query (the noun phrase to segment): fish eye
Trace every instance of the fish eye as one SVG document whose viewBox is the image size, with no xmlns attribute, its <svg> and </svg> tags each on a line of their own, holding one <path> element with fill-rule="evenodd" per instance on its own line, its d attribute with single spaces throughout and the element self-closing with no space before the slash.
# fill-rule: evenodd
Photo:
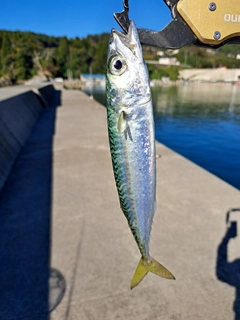
<svg viewBox="0 0 240 320">
<path fill-rule="evenodd" d="M 110 72 L 114 75 L 120 75 L 124 73 L 127 68 L 127 65 L 125 60 L 120 56 L 114 56 L 110 61 L 109 66 Z"/>
<path fill-rule="evenodd" d="M 113 63 L 115 64 L 113 65 L 115 69 L 120 70 L 121 70 L 121 69 L 123 65 L 121 60 L 117 60 Z"/>
</svg>

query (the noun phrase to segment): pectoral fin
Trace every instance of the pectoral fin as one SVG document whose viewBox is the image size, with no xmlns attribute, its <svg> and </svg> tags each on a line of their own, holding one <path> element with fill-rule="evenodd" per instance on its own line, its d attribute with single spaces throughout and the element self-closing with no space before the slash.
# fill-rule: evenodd
<svg viewBox="0 0 240 320">
<path fill-rule="evenodd" d="M 123 133 L 126 140 L 127 140 L 128 136 L 130 140 L 133 141 L 131 132 L 127 119 L 127 114 L 123 111 L 121 111 L 119 117 L 117 127 L 119 132 Z"/>
<path fill-rule="evenodd" d="M 151 272 L 161 277 L 169 279 L 175 279 L 174 275 L 163 266 L 155 260 L 156 259 L 151 258 L 147 260 L 142 257 L 140 260 L 138 265 L 131 282 L 130 288 L 132 289 L 138 285 L 143 279 L 147 274 L 149 272 Z"/>
<path fill-rule="evenodd" d="M 119 132 L 123 132 L 122 133 L 127 129 L 128 125 L 126 114 L 124 111 L 121 111 L 119 116 L 118 123 L 117 127 Z"/>
</svg>

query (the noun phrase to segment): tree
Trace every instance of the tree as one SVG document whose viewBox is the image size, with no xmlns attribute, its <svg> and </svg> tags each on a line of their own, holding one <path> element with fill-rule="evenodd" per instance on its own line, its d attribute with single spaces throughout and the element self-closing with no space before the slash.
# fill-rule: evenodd
<svg viewBox="0 0 240 320">
<path fill-rule="evenodd" d="M 15 75 L 18 80 L 22 80 L 29 79 L 31 76 L 31 70 L 33 67 L 32 55 L 30 54 L 28 50 L 21 49 L 23 50 L 18 50 L 18 51 L 15 57 L 15 66 L 14 64 Z"/>
<path fill-rule="evenodd" d="M 67 75 L 68 62 L 69 48 L 68 39 L 65 37 L 64 37 L 60 39 L 59 46 L 57 52 L 57 54 L 56 59 L 59 70 L 59 72 L 58 72 L 60 76 L 66 77 Z"/>
<path fill-rule="evenodd" d="M 94 57 L 94 61 L 92 64 L 92 68 L 94 73 L 105 73 L 106 68 L 107 54 L 108 49 L 109 35 L 107 34 L 102 34 L 97 45 L 95 59 Z"/>
<path fill-rule="evenodd" d="M 7 32 L 4 32 L 3 35 L 2 39 L 1 52 L 1 58 L 2 72 L 4 73 L 6 72 L 8 67 L 10 66 L 12 62 L 10 58 L 9 60 L 9 55 L 10 55 L 12 50 L 11 49 L 11 43 Z"/>
</svg>

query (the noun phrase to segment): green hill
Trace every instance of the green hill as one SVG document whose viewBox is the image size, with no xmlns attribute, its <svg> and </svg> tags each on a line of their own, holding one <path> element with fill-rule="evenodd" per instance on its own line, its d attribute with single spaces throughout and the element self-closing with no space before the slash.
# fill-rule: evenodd
<svg viewBox="0 0 240 320">
<path fill-rule="evenodd" d="M 105 34 L 91 36 L 81 39 L 77 38 L 71 39 L 64 37 L 55 37 L 27 32 L 22 32 L 18 31 L 14 32 L 0 30 L 0 78 L 8 79 L 13 83 L 28 79 L 39 73 L 44 75 L 50 78 L 55 77 L 67 77 L 68 70 L 71 70 L 74 77 L 79 77 L 80 73 L 88 73 L 91 65 L 93 73 L 104 73 L 105 69 L 107 50 L 109 35 Z"/>
<path fill-rule="evenodd" d="M 43 74 L 49 78 L 60 77 L 66 78 L 70 69 L 74 78 L 78 78 L 81 73 L 88 73 L 91 67 L 92 73 L 105 73 L 109 34 L 91 35 L 81 39 L 79 38 L 68 39 L 67 37 L 56 37 L 28 32 L 0 30 L 0 82 L 4 79 L 11 83 L 21 82 L 22 80 L 26 80 L 38 74 Z M 224 66 L 231 68 L 240 68 L 240 60 L 236 59 L 237 54 L 240 54 L 240 45 L 228 45 L 216 50 L 209 50 L 194 46 L 188 46 L 183 48 L 178 51 L 162 50 L 165 57 L 176 57 L 182 66 L 167 66 L 149 65 L 150 78 L 160 79 L 163 76 L 169 76 L 172 80 L 177 79 L 179 69 L 188 67 L 195 68 L 214 68 Z M 143 47 L 145 60 L 158 60 L 161 49 L 152 47 Z"/>
</svg>

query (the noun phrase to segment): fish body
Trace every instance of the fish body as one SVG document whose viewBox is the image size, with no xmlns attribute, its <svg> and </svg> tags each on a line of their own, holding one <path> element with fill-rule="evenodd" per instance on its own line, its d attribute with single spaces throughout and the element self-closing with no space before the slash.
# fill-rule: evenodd
<svg viewBox="0 0 240 320">
<path fill-rule="evenodd" d="M 172 274 L 149 255 L 149 242 L 153 218 L 156 208 L 156 159 L 155 142 L 154 123 L 152 103 L 148 72 L 142 55 L 142 51 L 135 23 L 131 22 L 127 36 L 113 29 L 109 43 L 106 82 L 107 113 L 109 138 L 113 169 L 121 207 L 137 244 L 142 257 L 141 258 L 131 283 L 131 288 L 135 287 L 149 271 L 167 278 L 175 278 Z"/>
</svg>

